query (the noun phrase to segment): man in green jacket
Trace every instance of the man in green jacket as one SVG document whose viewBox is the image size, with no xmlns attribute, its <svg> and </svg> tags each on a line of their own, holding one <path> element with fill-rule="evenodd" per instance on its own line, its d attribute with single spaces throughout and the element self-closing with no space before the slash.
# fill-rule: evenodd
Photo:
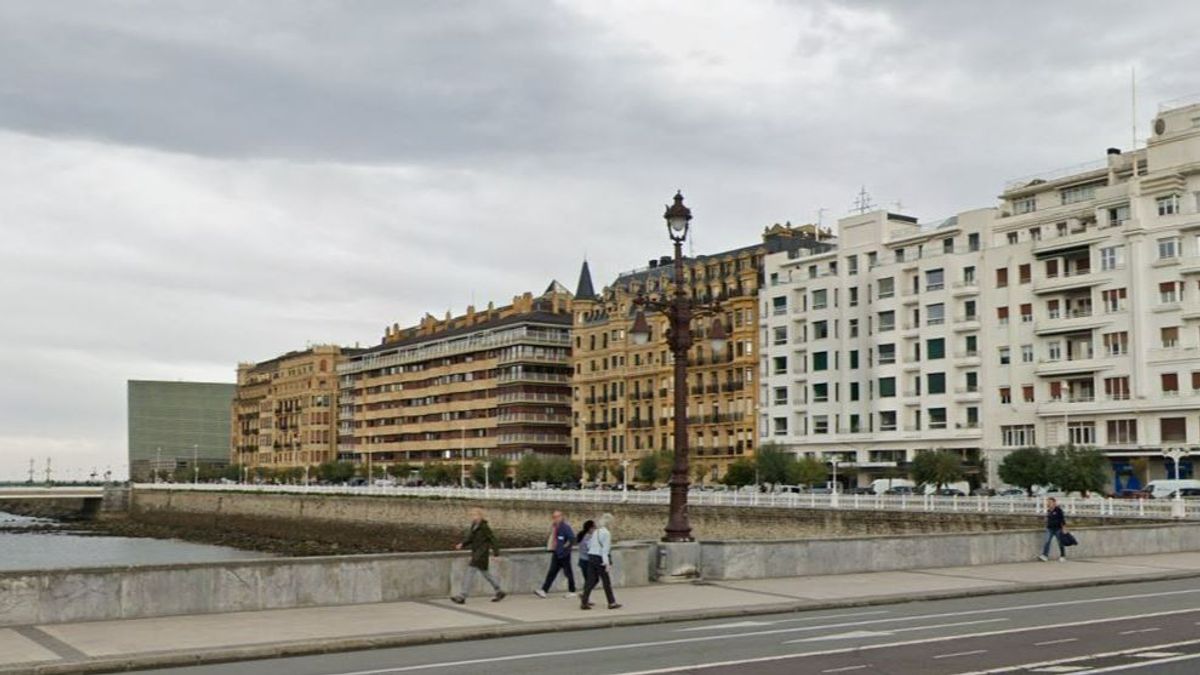
<svg viewBox="0 0 1200 675">
<path fill-rule="evenodd" d="M 455 546 L 456 550 L 468 549 L 471 553 L 471 560 L 462 580 L 460 593 L 450 598 L 457 604 L 464 604 L 476 573 L 480 574 L 496 590 L 492 602 L 498 602 L 506 596 L 495 576 L 489 571 L 489 556 L 499 557 L 499 550 L 495 535 L 490 528 L 481 508 L 475 507 L 470 510 L 471 524 L 463 541 Z"/>
</svg>

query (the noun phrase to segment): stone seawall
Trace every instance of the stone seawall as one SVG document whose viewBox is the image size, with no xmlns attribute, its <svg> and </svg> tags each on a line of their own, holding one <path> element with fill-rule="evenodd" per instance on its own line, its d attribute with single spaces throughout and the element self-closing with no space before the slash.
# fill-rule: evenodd
<svg viewBox="0 0 1200 675">
<path fill-rule="evenodd" d="M 272 494 L 245 492 L 200 492 L 135 489 L 130 502 L 130 519 L 147 523 L 173 523 L 180 527 L 216 527 L 258 531 L 273 536 L 340 537 L 359 542 L 369 539 L 377 543 L 380 550 L 395 550 L 393 543 L 408 539 L 402 532 L 414 528 L 440 528 L 451 533 L 464 524 L 466 509 L 472 505 L 484 506 L 493 529 L 516 545 L 536 545 L 547 529 L 549 511 L 557 506 L 550 502 L 518 502 L 504 499 L 472 500 L 378 496 Z M 691 506 L 688 511 L 696 535 L 703 540 L 790 540 L 817 537 L 992 531 L 1040 527 L 1040 518 L 1030 516 L 803 509 Z M 570 503 L 561 505 L 569 520 L 577 525 L 608 510 L 618 519 L 614 532 L 619 539 L 658 540 L 666 520 L 666 507 L 655 505 Z"/>
</svg>

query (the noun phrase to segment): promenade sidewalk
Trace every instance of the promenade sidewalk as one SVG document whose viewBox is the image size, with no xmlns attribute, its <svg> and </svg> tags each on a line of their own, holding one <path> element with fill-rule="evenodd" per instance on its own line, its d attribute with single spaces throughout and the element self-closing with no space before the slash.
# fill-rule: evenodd
<svg viewBox="0 0 1200 675">
<path fill-rule="evenodd" d="M 675 583 L 617 590 L 622 609 L 605 610 L 602 593 L 593 612 L 580 612 L 577 601 L 555 596 L 544 600 L 530 594 L 516 594 L 497 604 L 477 596 L 461 608 L 444 599 L 389 603 L 28 626 L 0 628 L 0 674 L 103 672 L 234 659 L 325 652 L 619 625 L 757 614 L 875 603 L 977 595 L 1122 582 L 1200 576 L 1199 552 L 1110 558 L 1074 559 L 1065 564 L 1037 562 L 890 572 L 705 583 Z"/>
</svg>

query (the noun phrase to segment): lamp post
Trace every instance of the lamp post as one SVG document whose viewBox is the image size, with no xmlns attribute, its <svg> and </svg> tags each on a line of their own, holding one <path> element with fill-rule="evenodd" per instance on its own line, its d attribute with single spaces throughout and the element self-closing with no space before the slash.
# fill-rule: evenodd
<svg viewBox="0 0 1200 675">
<path fill-rule="evenodd" d="M 198 445 L 193 443 L 193 484 L 198 484 L 199 482 L 198 450 Z"/>
<path fill-rule="evenodd" d="M 1190 450 L 1180 447 L 1166 448 L 1162 452 L 1163 458 L 1169 458 L 1174 461 L 1175 475 L 1175 481 L 1179 481 L 1180 477 L 1180 468 L 1179 463 L 1182 458 L 1190 456 Z M 1177 484 L 1173 495 L 1172 512 L 1172 516 L 1178 518 L 1184 517 L 1184 503 L 1182 499 L 1181 489 Z"/>
<path fill-rule="evenodd" d="M 835 455 L 831 461 L 832 467 L 832 477 L 831 506 L 835 508 L 839 506 L 839 494 L 838 487 L 837 470 L 839 462 L 839 458 Z"/>
<path fill-rule="evenodd" d="M 671 206 L 667 207 L 664 214 L 670 238 L 674 244 L 673 293 L 666 300 L 650 299 L 641 294 L 633 301 L 637 307 L 659 312 L 665 316 L 669 325 L 666 338 L 674 360 L 674 455 L 670 481 L 670 498 L 669 517 L 663 542 L 693 542 L 687 510 L 689 478 L 688 429 L 687 414 L 687 360 L 689 350 L 693 344 L 692 319 L 707 315 L 714 315 L 721 310 L 717 304 L 703 304 L 693 300 L 685 284 L 683 265 L 682 243 L 686 240 L 692 215 L 683 202 L 683 195 L 678 191 Z M 630 335 L 636 345 L 644 345 L 649 342 L 650 328 L 643 311 L 639 308 Z M 709 336 L 714 353 L 722 351 L 728 339 L 723 320 L 715 316 Z"/>
<path fill-rule="evenodd" d="M 628 478 L 630 462 L 628 459 L 622 459 L 620 463 L 622 467 L 622 502 L 628 502 L 628 486 L 629 476 Z"/>
</svg>

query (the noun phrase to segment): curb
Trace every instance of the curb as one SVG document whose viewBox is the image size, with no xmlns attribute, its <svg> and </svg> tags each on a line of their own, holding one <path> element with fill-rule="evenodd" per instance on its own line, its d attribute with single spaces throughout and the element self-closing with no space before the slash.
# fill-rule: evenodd
<svg viewBox="0 0 1200 675">
<path fill-rule="evenodd" d="M 132 655 L 9 667 L 0 666 L 0 675 L 64 675 L 109 673 L 157 668 L 181 667 L 422 645 L 640 625 L 872 606 L 923 601 L 1006 595 L 1020 593 L 1200 578 L 1200 570 L 1182 570 L 1136 577 L 1108 577 L 1057 582 L 1047 582 L 923 593 L 919 595 L 884 595 L 823 602 L 800 600 L 751 606 L 679 611 L 598 619 L 584 619 L 566 622 L 536 622 L 447 630 L 382 634 L 369 637 L 337 638 L 319 641 L 272 643 L 195 651 L 150 652 Z M 720 582 L 697 581 L 698 585 L 723 586 Z"/>
</svg>

